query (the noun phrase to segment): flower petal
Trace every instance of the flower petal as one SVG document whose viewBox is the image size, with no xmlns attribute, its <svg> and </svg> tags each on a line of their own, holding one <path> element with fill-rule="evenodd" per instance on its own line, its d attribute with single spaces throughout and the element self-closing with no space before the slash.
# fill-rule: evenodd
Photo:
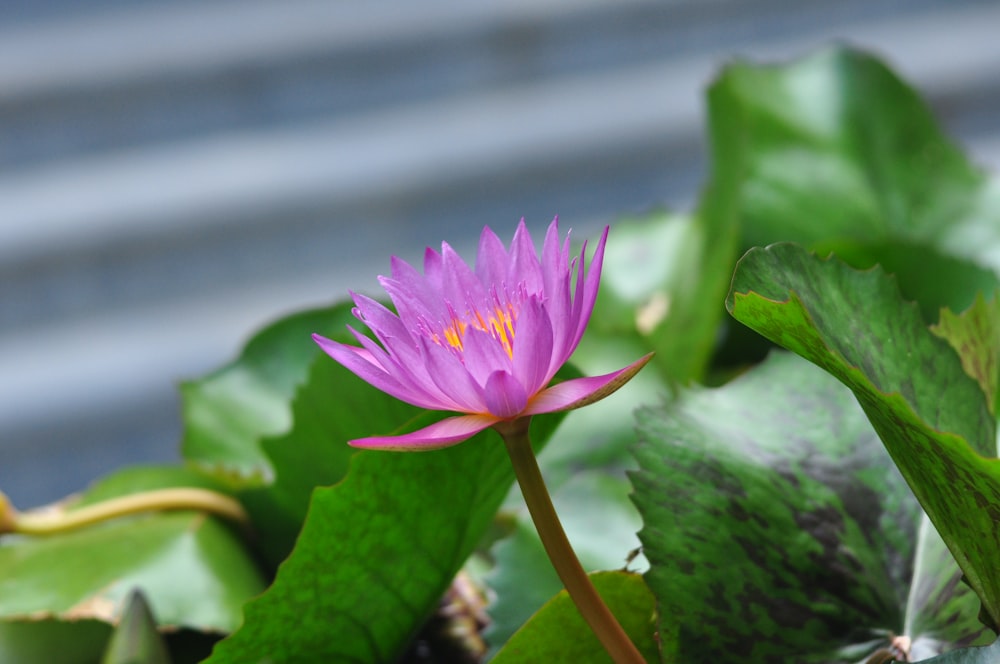
<svg viewBox="0 0 1000 664">
<path fill-rule="evenodd" d="M 414 432 L 397 436 L 368 437 L 349 441 L 350 446 L 366 449 L 405 451 L 421 451 L 438 449 L 460 443 L 496 423 L 500 419 L 489 415 L 465 415 L 445 419 Z"/>
<path fill-rule="evenodd" d="M 525 389 L 515 377 L 504 371 L 495 371 L 487 380 L 484 390 L 484 396 L 489 413 L 500 419 L 508 419 L 521 414 L 528 402 L 528 395 Z"/>
<path fill-rule="evenodd" d="M 464 337 L 464 346 L 463 359 L 466 369 L 478 385 L 485 385 L 489 377 L 493 372 L 501 369 L 509 371 L 513 370 L 512 362 L 501 343 L 488 331 L 469 328 Z"/>
<path fill-rule="evenodd" d="M 590 266 L 584 279 L 583 261 L 584 263 L 586 244 L 581 252 L 578 279 L 584 282 L 582 292 L 582 301 L 580 301 L 581 289 L 577 290 L 577 298 L 574 302 L 576 331 L 571 347 L 575 349 L 583 335 L 587 326 L 597 298 L 601 275 L 605 248 L 610 228 L 606 226 L 592 257 Z"/>
<path fill-rule="evenodd" d="M 448 407 L 431 396 L 403 383 L 380 366 L 368 350 L 339 343 L 314 333 L 313 339 L 326 353 L 364 381 L 400 400 L 422 408 L 439 409 Z"/>
<path fill-rule="evenodd" d="M 420 342 L 423 350 L 424 366 L 427 374 L 434 383 L 454 404 L 446 409 L 470 413 L 480 413 L 486 410 L 483 389 L 472 377 L 466 367 L 453 351 L 425 338 L 421 338 Z"/>
<path fill-rule="evenodd" d="M 528 415 L 576 409 L 603 399 L 619 389 L 636 375 L 641 368 L 654 356 L 650 353 L 622 369 L 602 376 L 572 379 L 553 386 L 535 396 L 521 414 Z"/>
<path fill-rule="evenodd" d="M 499 238 L 488 226 L 484 226 L 480 239 L 475 268 L 476 275 L 487 288 L 491 285 L 501 285 L 506 279 L 506 273 L 508 262 L 508 255 L 503 243 Z"/>
<path fill-rule="evenodd" d="M 524 284 L 528 294 L 542 293 L 544 287 L 544 282 L 541 265 L 533 241 L 522 217 L 511 243 L 507 269 L 506 286 L 511 289 L 520 284 Z"/>
<path fill-rule="evenodd" d="M 530 396 L 546 386 L 559 367 L 551 368 L 553 345 L 553 326 L 539 297 L 535 296 L 527 299 L 523 304 L 518 317 L 513 347 L 513 374 Z"/>
<path fill-rule="evenodd" d="M 443 295 L 445 301 L 455 307 L 460 316 L 467 315 L 468 311 L 482 307 L 486 301 L 487 292 L 482 283 L 465 261 L 446 243 L 442 243 L 442 278 L 439 293 L 439 297 Z"/>
</svg>

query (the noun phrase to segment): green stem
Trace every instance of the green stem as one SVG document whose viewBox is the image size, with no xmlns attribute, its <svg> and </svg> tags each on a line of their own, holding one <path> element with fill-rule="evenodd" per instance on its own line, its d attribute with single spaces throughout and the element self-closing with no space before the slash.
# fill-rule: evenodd
<svg viewBox="0 0 1000 664">
<path fill-rule="evenodd" d="M 645 664 L 645 660 L 631 641 L 601 598 L 575 555 L 555 510 L 538 466 L 528 435 L 529 417 L 498 424 L 494 427 L 504 439 L 524 499 L 544 547 L 557 573 L 574 603 L 603 646 L 617 664 Z"/>
<path fill-rule="evenodd" d="M 11 533 L 30 535 L 48 535 L 64 532 L 122 516 L 149 511 L 174 510 L 196 510 L 218 515 L 247 527 L 249 523 L 248 516 L 238 501 L 230 497 L 210 490 L 195 488 L 168 488 L 125 495 L 71 510 L 57 510 L 34 513 L 16 511 L 6 497 L 0 492 L 0 534 Z"/>
</svg>

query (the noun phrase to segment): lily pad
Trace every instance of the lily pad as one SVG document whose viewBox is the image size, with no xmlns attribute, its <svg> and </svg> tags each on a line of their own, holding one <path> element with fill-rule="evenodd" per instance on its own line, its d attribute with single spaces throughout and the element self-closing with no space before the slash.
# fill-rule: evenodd
<svg viewBox="0 0 1000 664">
<path fill-rule="evenodd" d="M 314 489 L 307 518 L 292 553 L 279 569 L 273 585 L 261 597 L 246 605 L 244 627 L 218 645 L 209 661 L 216 664 L 266 660 L 273 662 L 314 661 L 394 661 L 431 613 L 449 584 L 489 527 L 514 478 L 503 443 L 493 431 L 486 431 L 459 445 L 427 453 L 355 452 L 345 478 L 334 486 Z M 560 416 L 540 416 L 533 421 L 532 437 L 539 446 L 548 439 Z M 300 391 L 299 399 L 308 399 L 309 386 Z M 408 422 L 411 427 L 428 422 Z"/>
<path fill-rule="evenodd" d="M 313 333 L 328 334 L 339 340 L 346 335 L 345 325 L 353 321 L 350 305 L 345 303 L 328 308 L 301 312 L 279 320 L 257 333 L 248 343 L 236 360 L 203 378 L 181 384 L 184 428 L 182 454 L 190 463 L 237 488 L 247 488 L 266 485 L 273 481 L 274 471 L 261 445 L 262 438 L 286 433 L 292 423 L 291 402 L 298 386 L 306 380 L 313 361 L 321 352 L 309 336 Z"/>
<path fill-rule="evenodd" d="M 824 254 L 832 251 L 857 268 L 880 264 L 899 276 L 904 295 L 919 302 L 927 319 L 933 322 L 940 308 L 965 309 L 979 291 L 993 292 L 1000 268 L 1000 182 L 972 165 L 955 142 L 944 134 L 928 106 L 914 90 L 871 54 L 837 46 L 781 66 L 762 66 L 741 62 L 728 67 L 708 91 L 713 158 L 713 178 L 735 182 L 742 248 L 784 241 L 795 242 Z"/>
<path fill-rule="evenodd" d="M 996 527 L 1000 498 L 1000 464 L 996 455 L 996 423 L 979 383 L 967 374 L 959 357 L 948 342 L 931 333 L 912 304 L 903 301 L 893 281 L 877 269 L 862 273 L 835 259 L 821 260 L 797 245 L 783 244 L 748 252 L 739 263 L 727 304 L 734 317 L 768 338 L 814 362 L 841 380 L 853 391 L 904 477 L 958 562 L 969 583 L 983 602 L 983 618 L 994 628 L 1000 624 L 1000 573 L 995 563 L 1000 557 L 1000 532 Z"/>
<path fill-rule="evenodd" d="M 565 661 L 580 664 L 603 664 L 612 661 L 583 619 L 564 589 L 548 602 L 515 634 L 492 660 L 493 664 L 510 664 Z M 655 633 L 655 599 L 640 575 L 622 571 L 597 573 L 589 575 L 596 589 L 638 649 L 648 662 L 660 662 L 659 649 Z"/>
<path fill-rule="evenodd" d="M 633 474 L 634 498 L 645 523 L 640 535 L 651 568 L 645 578 L 659 601 L 660 632 L 679 634 L 677 661 L 745 662 L 749 661 L 856 662 L 889 645 L 896 634 L 942 649 L 987 638 L 976 616 L 979 601 L 961 582 L 961 573 L 951 558 L 934 559 L 934 529 L 920 532 L 921 511 L 851 393 L 832 377 L 791 354 L 775 353 L 765 362 L 720 389 L 693 388 L 674 403 L 638 411 L 640 441 L 635 450 L 641 469 Z M 936 565 L 916 565 L 921 556 L 931 556 Z M 942 630 L 947 631 L 949 643 L 932 641 Z"/>
</svg>

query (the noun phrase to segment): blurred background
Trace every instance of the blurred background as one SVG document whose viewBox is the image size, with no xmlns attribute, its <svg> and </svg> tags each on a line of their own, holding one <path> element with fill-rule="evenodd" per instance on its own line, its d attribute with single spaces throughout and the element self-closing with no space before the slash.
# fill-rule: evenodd
<svg viewBox="0 0 1000 664">
<path fill-rule="evenodd" d="M 371 290 L 392 253 L 417 262 L 424 246 L 446 239 L 461 251 L 471 251 L 484 223 L 508 239 L 522 215 L 540 233 L 555 214 L 580 239 L 622 214 L 690 206 L 704 178 L 703 91 L 719 67 L 737 55 L 765 62 L 799 56 L 838 39 L 876 52 L 928 97 L 944 124 L 982 165 L 1000 166 L 1000 3 L 984 0 L 428 0 L 318 1 L 17 0 L 0 4 L 0 487 L 22 508 L 55 499 L 126 463 L 177 459 L 180 428 L 177 384 L 230 360 L 255 328 L 289 311 L 341 299 L 349 288 Z"/>
</svg>

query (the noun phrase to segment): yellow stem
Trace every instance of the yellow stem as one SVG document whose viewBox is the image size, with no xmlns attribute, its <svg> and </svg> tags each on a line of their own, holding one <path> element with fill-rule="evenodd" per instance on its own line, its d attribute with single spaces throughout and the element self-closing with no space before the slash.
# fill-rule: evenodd
<svg viewBox="0 0 1000 664">
<path fill-rule="evenodd" d="M 616 664 L 645 664 L 645 660 L 601 598 L 575 555 L 555 510 L 541 474 L 528 435 L 529 417 L 499 424 L 494 427 L 504 439 L 523 496 L 543 545 L 566 590 L 583 617 Z"/>
<path fill-rule="evenodd" d="M 207 512 L 227 519 L 245 527 L 249 526 L 249 519 L 241 504 L 231 497 L 209 490 L 197 488 L 168 488 L 137 493 L 114 498 L 71 510 L 32 513 L 28 512 L 19 512 L 12 507 L 6 497 L 0 494 L 0 533 L 15 533 L 29 535 L 50 535 L 75 529 L 127 515 L 150 511 L 175 510 L 191 510 Z"/>
</svg>

